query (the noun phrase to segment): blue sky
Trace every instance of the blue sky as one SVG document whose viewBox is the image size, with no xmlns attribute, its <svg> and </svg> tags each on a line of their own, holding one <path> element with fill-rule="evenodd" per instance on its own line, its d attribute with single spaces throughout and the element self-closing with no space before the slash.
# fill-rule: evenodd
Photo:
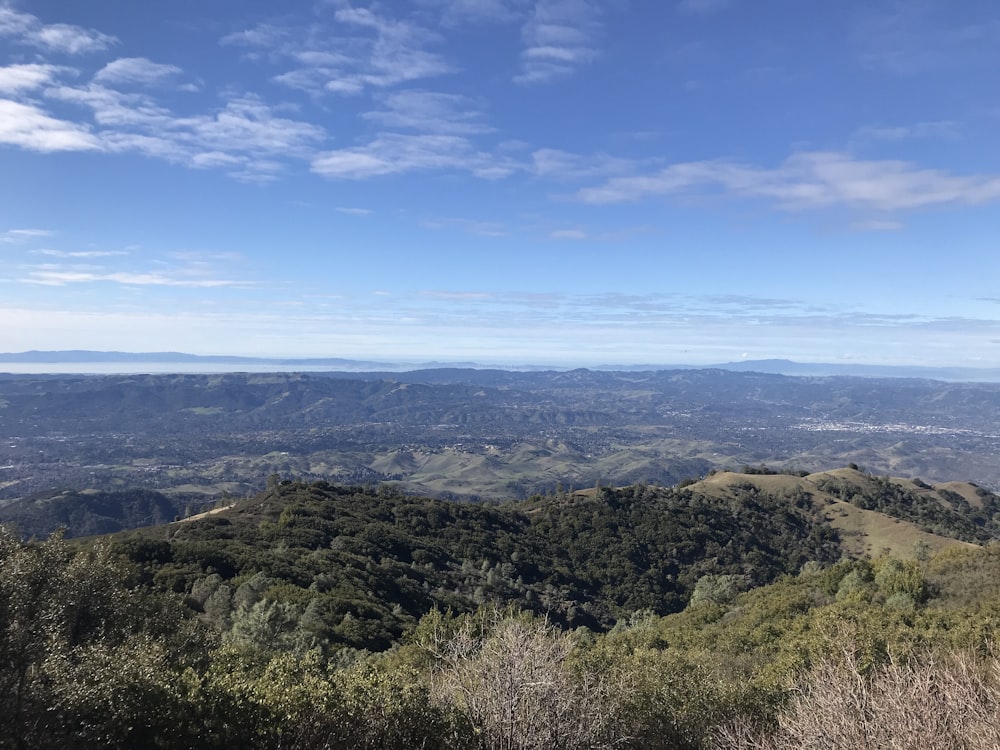
<svg viewBox="0 0 1000 750">
<path fill-rule="evenodd" d="M 782 0 L 432 0 L 273 2 L 242 0 L 80 3 L 0 0 L 0 351 L 83 349 L 568 365 L 719 362 L 778 357 L 807 361 L 1000 367 L 1000 5 L 992 0 L 925 0 L 818 3 Z"/>
</svg>

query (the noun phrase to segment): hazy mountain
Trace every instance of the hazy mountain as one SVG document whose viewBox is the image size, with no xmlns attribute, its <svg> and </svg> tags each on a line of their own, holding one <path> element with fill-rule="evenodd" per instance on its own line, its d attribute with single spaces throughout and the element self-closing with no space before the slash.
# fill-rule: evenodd
<svg viewBox="0 0 1000 750">
<path fill-rule="evenodd" d="M 272 366 L 275 370 L 293 371 L 297 368 L 313 371 L 327 369 L 353 372 L 366 371 L 389 373 L 428 369 L 478 369 L 522 371 L 566 370 L 570 367 L 513 364 L 503 367 L 472 362 L 435 362 L 412 363 L 358 360 L 332 357 L 276 358 L 221 355 L 196 355 L 178 352 L 130 352 L 76 350 L 30 351 L 15 353 L 0 353 L 0 364 L 36 365 L 155 365 L 158 372 L 170 372 L 169 364 L 188 370 L 198 365 L 211 366 L 214 372 L 229 364 L 233 369 L 252 368 L 258 372 Z M 880 378 L 918 378 L 960 382 L 1000 382 L 1000 369 L 990 368 L 872 365 L 856 363 L 803 363 L 785 359 L 765 359 L 702 365 L 668 363 L 650 364 L 606 364 L 591 368 L 598 371 L 622 371 L 626 372 L 687 369 L 715 369 L 800 376 L 850 376 Z"/>
</svg>

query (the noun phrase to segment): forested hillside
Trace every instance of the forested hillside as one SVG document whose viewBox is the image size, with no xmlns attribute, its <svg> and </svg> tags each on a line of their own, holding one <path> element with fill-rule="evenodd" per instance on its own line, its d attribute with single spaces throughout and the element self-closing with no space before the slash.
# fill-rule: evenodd
<svg viewBox="0 0 1000 750">
<path fill-rule="evenodd" d="M 925 741 L 959 738 L 941 747 L 982 747 L 1000 698 L 991 644 L 1000 625 L 1000 557 L 992 540 L 983 547 L 960 539 L 988 540 L 995 496 L 955 482 L 939 488 L 847 469 L 806 476 L 759 471 L 715 476 L 681 489 L 634 486 L 559 493 L 496 506 L 457 504 L 395 492 L 275 479 L 267 491 L 205 516 L 103 538 L 22 542 L 0 529 L 0 747 L 484 748 L 801 748 L 828 734 L 844 747 L 878 746 L 932 711 L 943 722 L 923 729 Z M 844 505 L 856 509 L 853 544 L 834 523 Z M 937 529 L 936 535 L 901 517 L 909 513 Z M 896 528 L 892 540 L 875 518 Z M 851 551 L 879 545 L 874 555 Z"/>
<path fill-rule="evenodd" d="M 264 493 L 214 515 L 120 537 L 115 544 L 132 559 L 145 564 L 148 577 L 160 588 L 187 594 L 222 630 L 248 628 L 247 616 L 282 620 L 282 637 L 330 649 L 344 644 L 362 648 L 386 648 L 432 607 L 467 612 L 490 600 L 542 614 L 563 625 L 603 629 L 641 609 L 664 614 L 682 609 L 701 576 L 730 575 L 745 589 L 797 571 L 807 562 L 832 563 L 842 555 L 836 534 L 820 517 L 807 498 L 744 493 L 738 500 L 726 500 L 684 490 L 638 486 L 580 494 L 563 493 L 522 503 L 491 506 L 465 504 L 317 483 L 281 482 Z"/>
</svg>

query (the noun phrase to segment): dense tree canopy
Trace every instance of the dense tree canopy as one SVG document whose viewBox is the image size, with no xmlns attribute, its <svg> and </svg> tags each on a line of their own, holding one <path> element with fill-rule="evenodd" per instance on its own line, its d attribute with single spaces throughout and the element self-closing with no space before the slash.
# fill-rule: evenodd
<svg viewBox="0 0 1000 750">
<path fill-rule="evenodd" d="M 820 708 L 843 701 L 834 735 L 876 747 L 893 720 L 916 721 L 932 695 L 954 736 L 973 737 L 1000 699 L 990 647 L 1000 622 L 1000 547 L 955 547 L 935 555 L 842 560 L 837 538 L 806 497 L 745 490 L 738 500 L 643 486 L 552 496 L 500 507 L 461 505 L 355 488 L 277 481 L 270 490 L 226 512 L 99 541 L 22 541 L 6 530 L 0 537 L 0 747 L 324 748 L 452 748 L 459 750 L 622 747 L 647 750 L 811 746 L 822 731 Z M 944 693 L 920 692 L 929 680 L 938 680 Z M 964 700 L 971 708 L 967 722 L 958 709 Z"/>
</svg>

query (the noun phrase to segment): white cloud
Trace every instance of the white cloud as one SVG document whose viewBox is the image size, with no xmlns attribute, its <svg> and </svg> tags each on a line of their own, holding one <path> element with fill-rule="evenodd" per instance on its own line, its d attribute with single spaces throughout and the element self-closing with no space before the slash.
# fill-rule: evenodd
<svg viewBox="0 0 1000 750">
<path fill-rule="evenodd" d="M 365 113 L 363 117 L 385 127 L 411 129 L 426 132 L 459 135 L 490 133 L 494 129 L 482 122 L 483 116 L 480 103 L 461 95 L 415 90 L 408 90 L 387 95 L 383 99 L 384 109 Z"/>
<path fill-rule="evenodd" d="M 52 82 L 58 72 L 68 69 L 46 64 L 17 64 L 0 68 L 0 93 L 12 93 L 33 90 Z"/>
<path fill-rule="evenodd" d="M 532 16 L 523 27 L 522 34 L 525 46 L 521 56 L 521 73 L 513 79 L 519 83 L 542 83 L 569 76 L 581 66 L 593 60 L 597 54 L 595 38 L 600 30 L 599 9 L 594 0 L 537 0 Z"/>
<path fill-rule="evenodd" d="M 54 262 L 26 267 L 20 280 L 24 284 L 55 286 L 106 283 L 135 287 L 217 288 L 224 287 L 245 287 L 253 285 L 224 276 L 216 269 L 233 267 L 236 258 L 230 254 L 216 255 L 197 252 L 178 252 L 152 262 L 153 270 L 133 267 L 123 267 L 120 260 L 116 268 L 108 259 L 126 257 L 130 254 L 124 251 L 81 250 L 75 251 L 42 250 L 39 254 L 66 260 L 62 263 Z"/>
<path fill-rule="evenodd" d="M 371 29 L 376 35 L 371 41 L 369 55 L 357 61 L 360 72 L 354 75 L 346 76 L 347 80 L 357 80 L 372 86 L 383 87 L 453 72 L 454 68 L 441 55 L 428 51 L 425 47 L 440 40 L 439 36 L 415 24 L 385 18 L 366 10 L 342 9 L 335 14 L 338 21 Z"/>
<path fill-rule="evenodd" d="M 97 250 L 85 251 L 63 251 L 52 249 L 41 249 L 35 253 L 52 257 L 65 258 L 93 258 L 123 256 L 128 254 L 124 251 L 101 251 Z"/>
<path fill-rule="evenodd" d="M 76 26 L 64 24 L 54 24 L 41 27 L 29 37 L 39 45 L 57 51 L 76 54 L 106 50 L 117 42 L 116 38 L 93 30 L 89 30 Z"/>
<path fill-rule="evenodd" d="M 488 154 L 477 151 L 467 139 L 451 135 L 407 135 L 383 133 L 364 146 L 321 153 L 312 161 L 312 171 L 327 177 L 341 179 L 361 179 L 420 170 L 458 169 L 485 178 L 503 177 L 513 171 L 512 167 Z"/>
<path fill-rule="evenodd" d="M 0 6 L 0 35 L 7 36 L 13 36 L 25 34 L 34 26 L 38 26 L 38 19 L 33 16 L 15 11 L 9 7 L 4 7 Z"/>
<path fill-rule="evenodd" d="M 355 207 L 336 207 L 335 210 L 340 213 L 351 215 L 364 216 L 372 215 L 374 212 L 370 209 Z"/>
<path fill-rule="evenodd" d="M 251 56 L 290 60 L 297 66 L 274 76 L 275 82 L 316 95 L 327 93 L 355 95 L 369 88 L 379 89 L 454 72 L 456 68 L 431 47 L 441 41 L 440 35 L 411 20 L 398 20 L 366 8 L 338 7 L 333 14 L 332 21 L 322 17 L 307 28 L 283 28 L 267 24 L 221 38 L 221 44 L 242 46 L 254 51 Z"/>
<path fill-rule="evenodd" d="M 252 95 L 233 96 L 216 112 L 187 116 L 176 115 L 145 94 L 123 93 L 98 84 L 85 87 L 58 87 L 47 92 L 52 98 L 89 107 L 100 129 L 94 134 L 106 150 L 116 152 L 137 152 L 195 168 L 224 168 L 237 178 L 250 181 L 267 181 L 273 179 L 289 159 L 308 159 L 327 136 L 322 128 L 307 122 L 276 116 L 274 109 Z"/>
<path fill-rule="evenodd" d="M 54 233 L 50 230 L 25 228 L 27 229 L 16 229 L 8 230 L 0 234 L 0 243 L 7 244 L 13 244 L 28 241 L 32 239 L 52 236 Z"/>
<path fill-rule="evenodd" d="M 0 142 L 30 150 L 45 152 L 98 150 L 102 148 L 100 141 L 83 126 L 54 118 L 35 106 L 4 99 L 0 99 Z"/>
<path fill-rule="evenodd" d="M 202 288 L 213 288 L 233 286 L 246 286 L 241 282 L 223 279 L 194 279 L 174 278 L 163 274 L 119 272 L 104 273 L 47 269 L 40 269 L 31 272 L 25 280 L 28 283 L 50 286 L 63 286 L 76 283 L 86 283 L 109 282 L 131 286 L 160 286 Z"/>
<path fill-rule="evenodd" d="M 597 204 L 633 201 L 652 195 L 676 195 L 716 190 L 735 197 L 771 200 L 781 210 L 798 211 L 840 207 L 887 212 L 950 204 L 978 204 L 1000 200 L 1000 177 L 989 175 L 958 176 L 940 170 L 922 169 L 909 162 L 886 160 L 857 160 L 846 154 L 831 152 L 806 152 L 792 155 L 777 167 L 768 169 L 727 161 L 692 162 L 675 164 L 651 175 L 613 178 L 601 186 L 580 190 L 576 196 L 584 202 Z"/>
<path fill-rule="evenodd" d="M 119 58 L 107 64 L 94 77 L 95 81 L 114 84 L 133 83 L 150 86 L 160 84 L 182 72 L 180 68 L 174 65 L 160 64 L 143 57 Z"/>
<path fill-rule="evenodd" d="M 204 116 L 192 118 L 181 118 L 177 121 L 180 128 L 189 128 L 196 144 L 221 150 L 234 147 L 241 151 L 303 157 L 312 150 L 312 145 L 325 138 L 325 131 L 317 125 L 275 116 L 272 108 L 253 96 L 244 96 L 228 100 L 224 107 L 213 116 Z"/>
<path fill-rule="evenodd" d="M 43 24 L 36 16 L 15 11 L 9 7 L 0 7 L 0 36 L 14 37 L 21 43 L 55 52 L 74 54 L 103 51 L 116 44 L 118 40 L 114 37 L 94 30 L 67 24 Z"/>
<path fill-rule="evenodd" d="M 219 42 L 224 46 L 241 46 L 251 48 L 260 48 L 264 49 L 280 47 L 290 41 L 292 36 L 288 30 L 271 24 L 262 23 L 251 29 L 231 33 L 222 37 Z"/>
</svg>

